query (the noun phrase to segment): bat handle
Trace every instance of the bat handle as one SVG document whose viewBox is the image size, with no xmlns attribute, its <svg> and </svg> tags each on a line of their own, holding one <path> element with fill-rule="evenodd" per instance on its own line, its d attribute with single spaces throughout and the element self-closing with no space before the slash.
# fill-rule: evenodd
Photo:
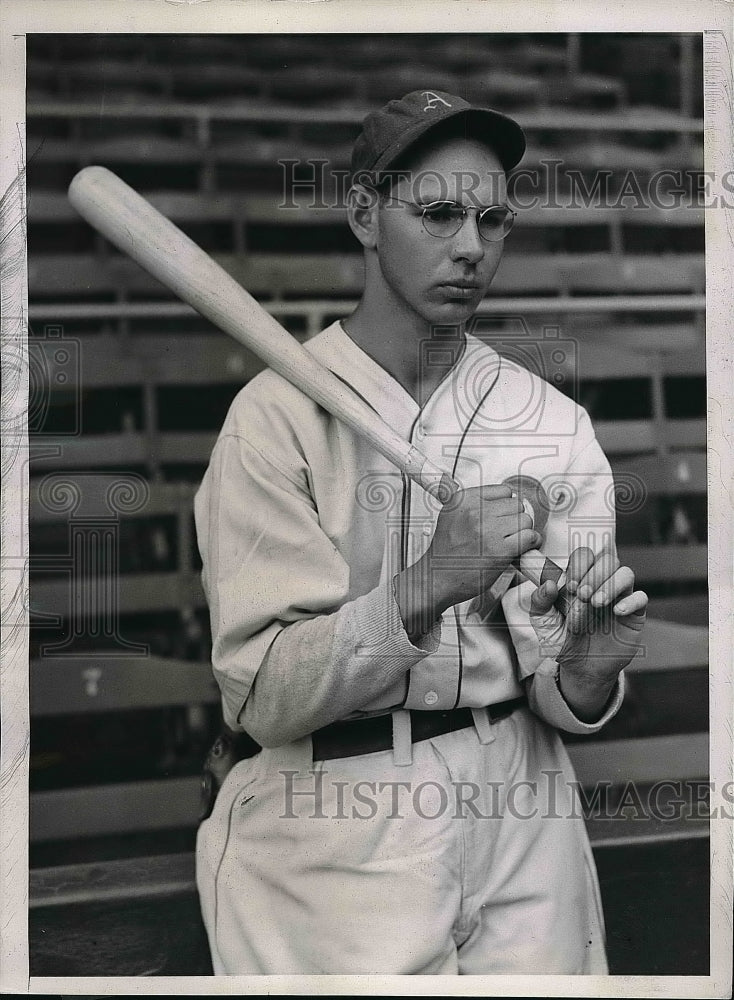
<svg viewBox="0 0 734 1000">
<path fill-rule="evenodd" d="M 566 586 L 566 574 L 556 563 L 535 548 L 526 552 L 519 559 L 519 569 L 523 576 L 539 587 L 547 580 L 553 581 L 558 587 L 558 595 L 554 603 L 555 607 L 564 617 L 568 616 L 572 601 Z"/>
<path fill-rule="evenodd" d="M 401 465 L 402 471 L 442 504 L 446 504 L 455 494 L 459 490 L 459 486 L 450 475 L 433 462 L 416 447 L 411 446 Z"/>
<path fill-rule="evenodd" d="M 559 573 L 558 578 L 547 570 L 542 580 L 533 559 L 533 566 L 523 565 L 521 556 L 519 569 L 522 575 L 538 586 L 546 579 L 552 579 L 559 584 L 559 592 L 553 606 L 565 617 L 569 615 L 572 599 L 567 590 L 565 580 L 565 575 L 555 563 L 536 550 L 532 550 L 525 555 L 531 555 L 543 561 Z M 489 595 L 494 604 L 498 603 L 513 583 L 518 569 L 514 563 L 509 565 L 489 589 Z"/>
<path fill-rule="evenodd" d="M 538 587 L 544 582 L 549 579 L 556 583 L 559 591 L 553 605 L 565 617 L 569 615 L 572 599 L 567 590 L 565 573 L 556 563 L 535 548 L 524 553 L 517 562 L 520 573 Z M 439 500 L 442 504 L 446 504 L 460 488 L 453 479 L 416 449 L 412 449 L 409 458 L 413 458 L 413 468 L 410 462 L 405 472 L 425 489 Z M 510 565 L 494 583 L 489 591 L 490 596 L 495 602 L 499 601 L 511 584 L 516 571 L 515 565 Z M 531 505 L 529 512 L 532 517 L 534 513 Z"/>
</svg>

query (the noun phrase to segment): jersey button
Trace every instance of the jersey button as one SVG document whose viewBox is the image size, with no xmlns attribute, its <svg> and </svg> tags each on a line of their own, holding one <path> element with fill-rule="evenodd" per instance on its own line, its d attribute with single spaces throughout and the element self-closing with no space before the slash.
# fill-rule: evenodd
<svg viewBox="0 0 734 1000">
<path fill-rule="evenodd" d="M 422 441 L 425 437 L 425 431 L 422 425 L 418 424 L 416 431 L 416 435 L 417 439 Z"/>
<path fill-rule="evenodd" d="M 437 702 L 439 697 L 436 691 L 431 690 L 427 692 L 424 696 L 424 703 L 428 705 L 433 705 Z"/>
</svg>

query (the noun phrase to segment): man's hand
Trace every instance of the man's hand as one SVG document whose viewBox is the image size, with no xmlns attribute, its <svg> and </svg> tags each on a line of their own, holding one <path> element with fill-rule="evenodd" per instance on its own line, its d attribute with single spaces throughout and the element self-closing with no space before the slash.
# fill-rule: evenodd
<svg viewBox="0 0 734 1000">
<path fill-rule="evenodd" d="M 523 553 L 540 544 L 540 535 L 532 529 L 532 520 L 525 511 L 521 499 L 513 495 L 510 487 L 503 484 L 459 490 L 440 512 L 431 544 L 421 559 L 395 577 L 395 593 L 405 627 L 410 637 L 426 633 L 447 608 L 476 596 L 491 586 L 509 564 Z"/>
<path fill-rule="evenodd" d="M 635 656 L 640 645 L 648 600 L 644 591 L 634 591 L 634 574 L 630 568 L 621 566 L 615 554 L 607 549 L 596 555 L 589 548 L 578 548 L 571 554 L 567 571 L 567 590 L 575 598 L 565 621 L 553 605 L 559 589 L 548 580 L 532 595 L 530 617 L 539 639 L 542 655 L 556 658 L 559 664 L 559 683 L 562 694 L 577 716 L 587 722 L 601 716 L 620 672 Z"/>
</svg>

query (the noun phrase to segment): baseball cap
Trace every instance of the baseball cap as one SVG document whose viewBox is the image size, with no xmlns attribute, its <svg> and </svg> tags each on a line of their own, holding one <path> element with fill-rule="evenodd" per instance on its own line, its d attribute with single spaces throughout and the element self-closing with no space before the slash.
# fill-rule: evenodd
<svg viewBox="0 0 734 1000">
<path fill-rule="evenodd" d="M 399 99 L 392 100 L 382 108 L 367 115 L 353 148 L 351 163 L 352 174 L 385 170 L 406 150 L 421 137 L 436 126 L 460 117 L 465 119 L 467 135 L 481 139 L 495 150 L 506 172 L 519 162 L 525 150 L 525 135 L 519 124 L 509 117 L 493 109 L 477 107 L 457 96 L 441 91 L 420 90 L 411 92 Z"/>
</svg>

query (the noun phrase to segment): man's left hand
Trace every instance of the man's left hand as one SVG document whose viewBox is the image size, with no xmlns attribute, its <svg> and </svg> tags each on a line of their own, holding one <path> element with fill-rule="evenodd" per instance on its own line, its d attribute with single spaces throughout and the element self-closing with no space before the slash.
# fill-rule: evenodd
<svg viewBox="0 0 734 1000">
<path fill-rule="evenodd" d="M 644 591 L 634 590 L 634 573 L 629 567 L 621 566 L 615 552 L 605 549 L 596 556 L 591 549 L 582 547 L 571 554 L 567 570 L 567 589 L 573 600 L 566 620 L 553 606 L 558 593 L 557 585 L 548 580 L 532 595 L 530 618 L 540 642 L 542 654 L 556 659 L 559 664 L 559 683 L 562 694 L 579 718 L 589 721 L 602 713 L 620 672 L 635 656 L 640 646 L 648 599 Z"/>
</svg>

